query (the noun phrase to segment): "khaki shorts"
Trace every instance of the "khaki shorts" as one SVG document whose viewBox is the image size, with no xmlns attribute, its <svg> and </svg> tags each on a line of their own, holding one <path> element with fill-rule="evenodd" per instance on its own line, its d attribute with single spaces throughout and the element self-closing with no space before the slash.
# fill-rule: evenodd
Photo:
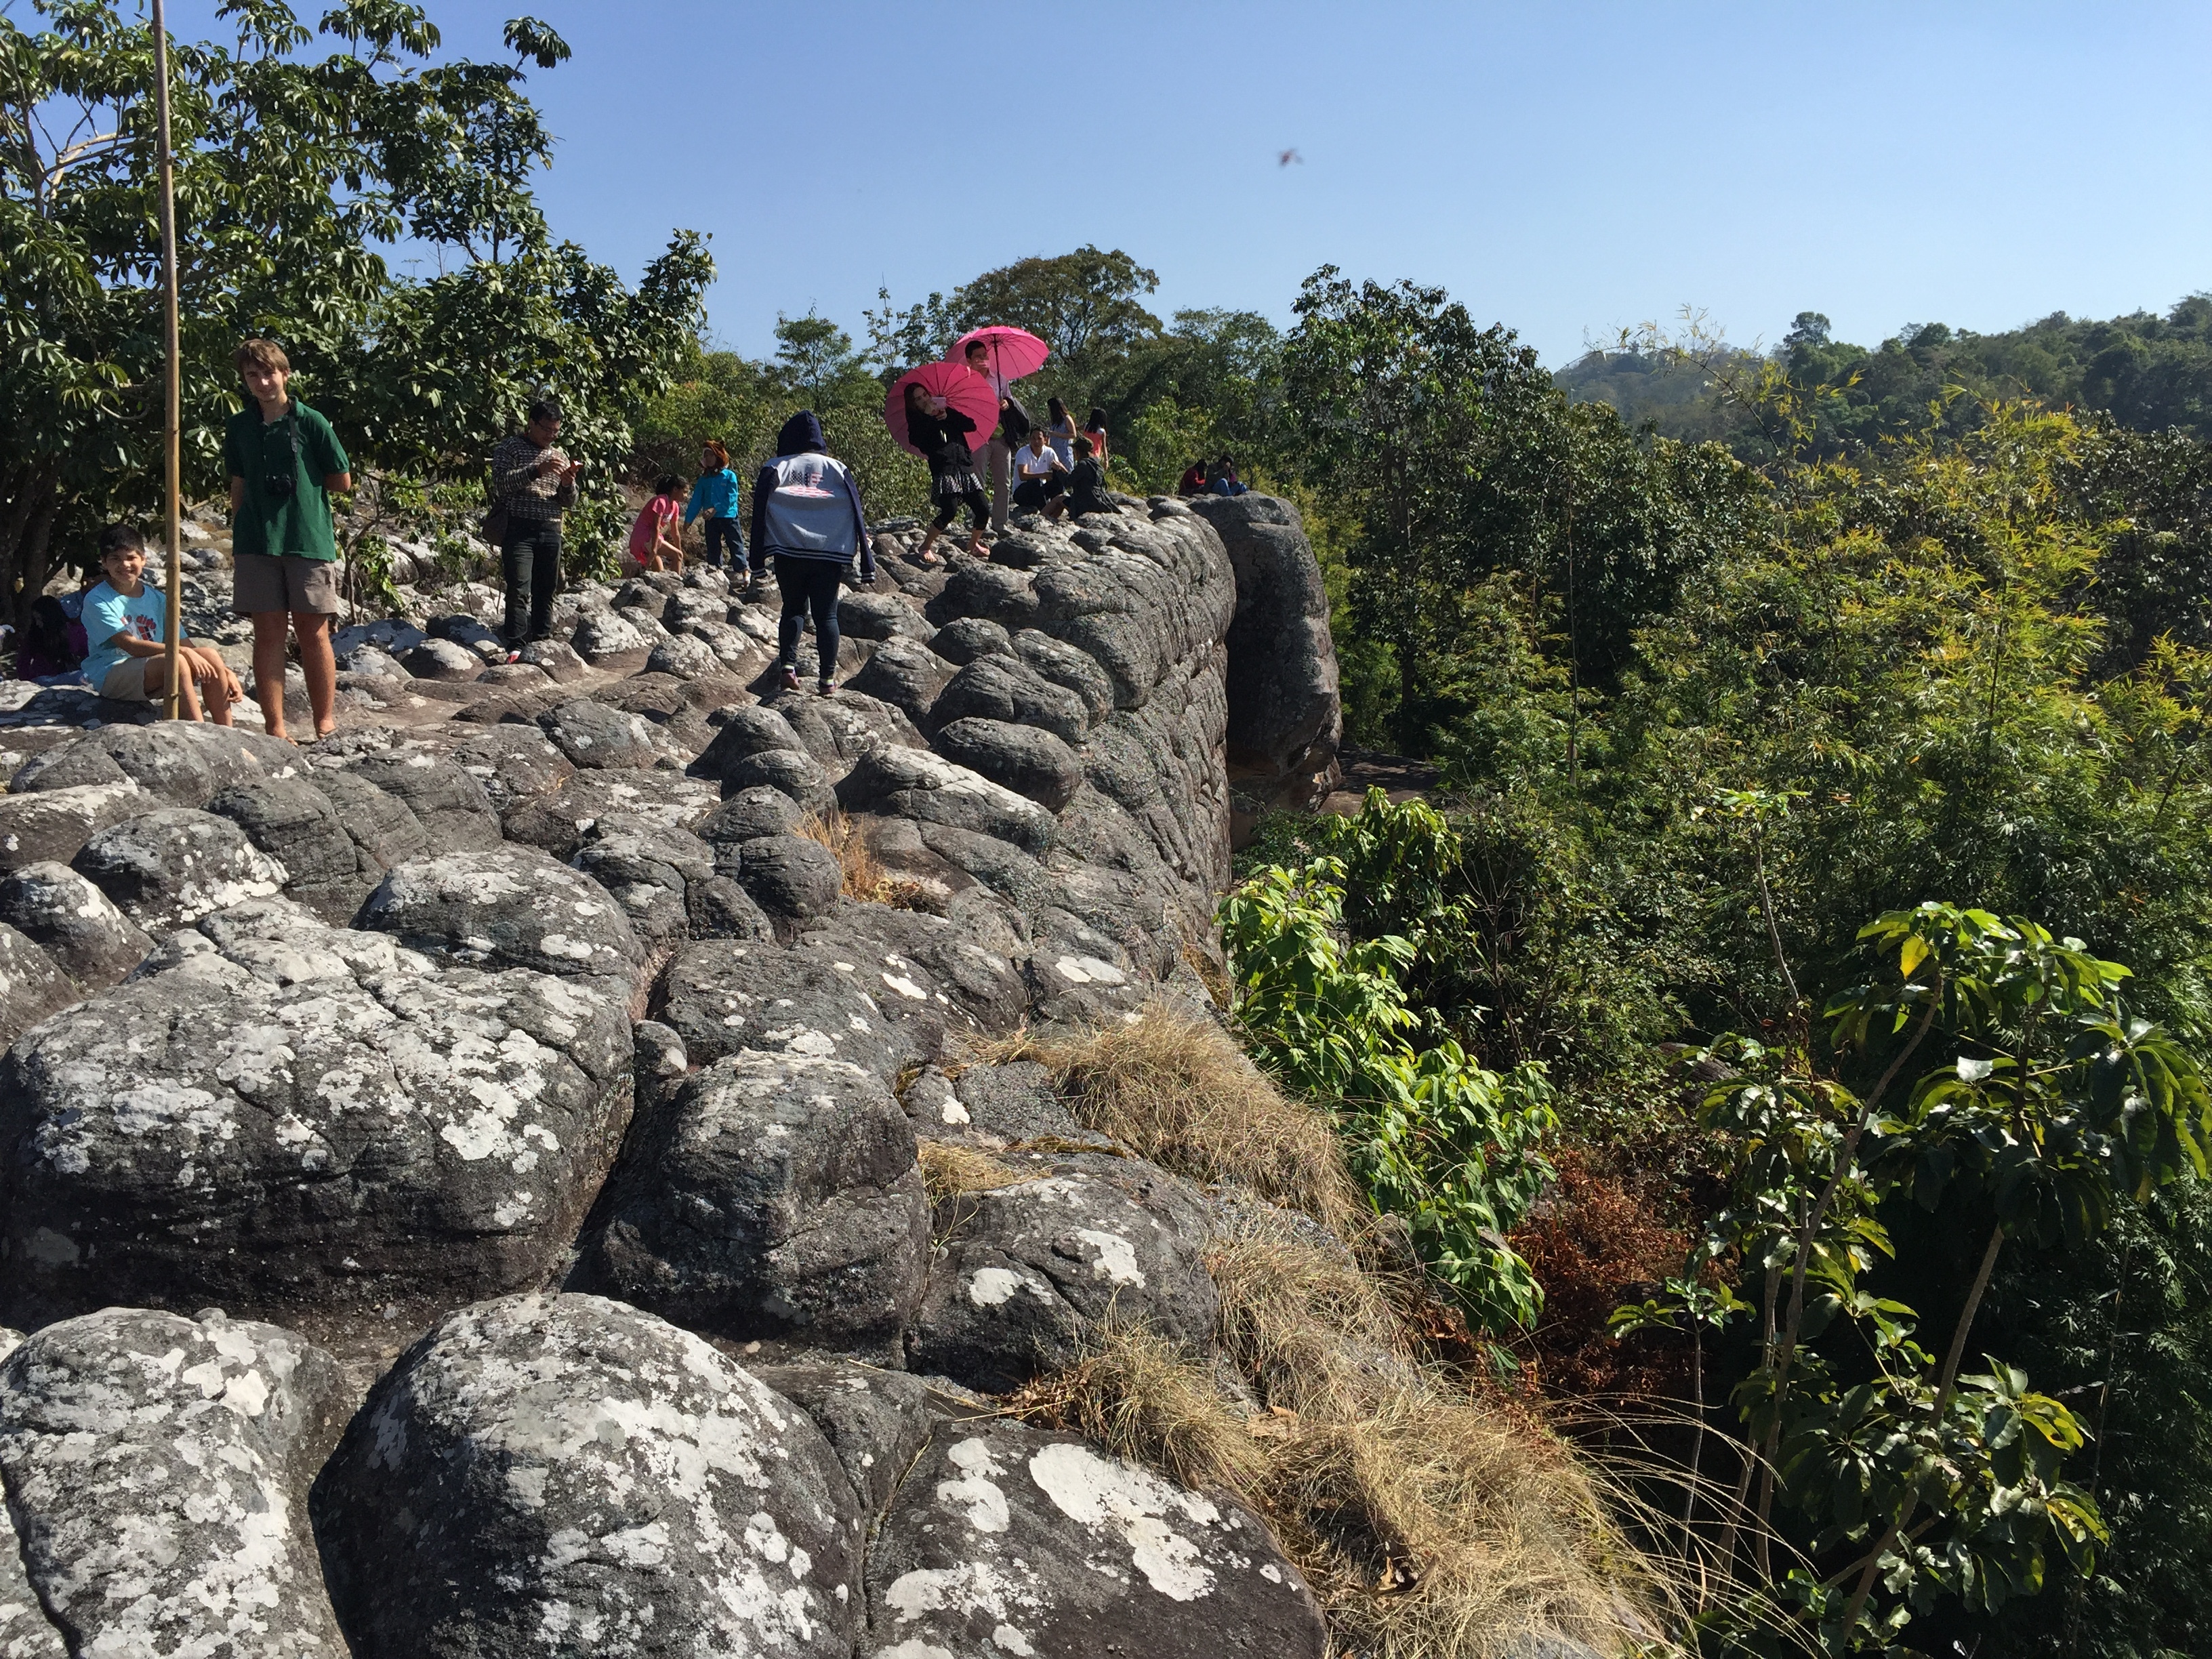
<svg viewBox="0 0 2212 1659">
<path fill-rule="evenodd" d="M 337 562 L 295 556 L 239 555 L 234 558 L 234 611 L 240 615 L 270 612 L 315 612 L 336 616 L 343 610 L 337 576 Z"/>
<path fill-rule="evenodd" d="M 149 659 L 127 656 L 109 672 L 99 690 L 100 697 L 118 702 L 152 702 L 154 696 L 147 688 L 147 671 Z"/>
</svg>

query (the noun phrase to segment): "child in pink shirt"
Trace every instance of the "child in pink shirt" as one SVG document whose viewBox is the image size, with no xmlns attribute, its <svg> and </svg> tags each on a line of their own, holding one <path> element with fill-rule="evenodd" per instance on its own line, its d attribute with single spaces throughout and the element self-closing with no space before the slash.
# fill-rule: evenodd
<svg viewBox="0 0 2212 1659">
<path fill-rule="evenodd" d="M 681 569 L 682 556 L 676 526 L 681 509 L 682 482 L 673 476 L 665 476 L 657 480 L 654 495 L 640 513 L 630 532 L 629 551 L 641 570 Z M 662 562 L 665 550 L 668 562 Z"/>
</svg>

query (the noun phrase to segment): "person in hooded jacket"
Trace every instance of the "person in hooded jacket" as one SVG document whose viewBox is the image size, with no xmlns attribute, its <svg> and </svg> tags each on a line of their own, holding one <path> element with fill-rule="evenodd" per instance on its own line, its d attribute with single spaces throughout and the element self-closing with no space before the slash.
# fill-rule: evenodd
<svg viewBox="0 0 2212 1659">
<path fill-rule="evenodd" d="M 834 687 L 840 640 L 837 614 L 841 585 L 857 562 L 860 585 L 872 585 L 878 575 L 858 486 L 846 465 L 826 453 L 822 427 L 812 410 L 800 410 L 786 422 L 778 436 L 775 455 L 757 474 L 752 497 L 752 549 L 756 565 L 771 556 L 782 599 L 779 657 L 784 690 L 798 690 L 797 647 L 808 611 L 812 613 L 818 659 L 817 692 L 826 696 Z"/>
</svg>

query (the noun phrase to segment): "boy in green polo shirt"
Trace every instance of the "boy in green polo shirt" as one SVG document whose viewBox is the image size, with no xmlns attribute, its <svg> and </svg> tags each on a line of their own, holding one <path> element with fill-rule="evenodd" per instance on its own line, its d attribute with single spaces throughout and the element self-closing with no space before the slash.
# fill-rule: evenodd
<svg viewBox="0 0 2212 1659">
<path fill-rule="evenodd" d="M 240 345 L 235 360 L 252 401 L 228 423 L 225 442 L 234 531 L 234 609 L 253 621 L 256 690 L 269 734 L 284 738 L 283 688 L 288 623 L 295 635 L 319 738 L 335 730 L 335 662 L 330 629 L 341 606 L 336 578 L 337 548 L 328 492 L 351 490 L 350 463 L 325 416 L 289 396 L 289 361 L 275 342 L 252 339 Z"/>
</svg>

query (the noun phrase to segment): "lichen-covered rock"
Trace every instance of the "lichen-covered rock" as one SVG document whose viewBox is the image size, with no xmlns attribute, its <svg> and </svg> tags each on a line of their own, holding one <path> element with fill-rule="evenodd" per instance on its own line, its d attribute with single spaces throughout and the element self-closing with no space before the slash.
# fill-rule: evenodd
<svg viewBox="0 0 2212 1659">
<path fill-rule="evenodd" d="M 811 1356 L 789 1363 L 751 1367 L 760 1380 L 807 1413 L 828 1440 L 869 1516 L 880 1513 L 931 1434 L 927 1385 L 910 1375 L 825 1356 Z"/>
<path fill-rule="evenodd" d="M 938 1225 L 951 1237 L 935 1263 L 910 1351 L 911 1367 L 995 1394 L 1017 1387 L 1038 1372 L 1073 1361 L 1085 1334 L 1109 1316 L 1195 1345 L 1210 1341 L 1219 1300 L 1202 1259 L 1208 1229 L 1201 1200 L 1186 1183 L 1143 1161 L 1079 1154 L 1021 1162 L 1016 1167 L 1034 1179 L 940 1202 Z"/>
<path fill-rule="evenodd" d="M 714 737 L 687 769 L 695 775 L 723 781 L 735 763 L 758 754 L 776 750 L 801 750 L 806 745 L 778 710 L 766 705 L 749 704 L 721 710 L 714 717 L 719 723 Z"/>
<path fill-rule="evenodd" d="M 1066 805 L 1084 781 L 1083 763 L 1062 739 L 1048 730 L 995 719 L 964 717 L 942 726 L 934 741 L 934 748 L 948 759 L 1055 812 Z"/>
<path fill-rule="evenodd" d="M 65 865 L 49 861 L 32 864 L 0 878 L 0 920 L 40 946 L 83 993 L 89 994 L 117 983 L 134 969 L 153 947 L 151 937 L 125 916 L 96 886 Z"/>
<path fill-rule="evenodd" d="M 890 747 L 863 757 L 837 787 L 836 799 L 848 811 L 869 811 L 953 827 L 1009 841 L 1036 853 L 1051 845 L 1057 828 L 1051 813 L 1038 804 L 940 756 L 923 750 Z"/>
<path fill-rule="evenodd" d="M 1119 1654 L 1152 1659 L 1319 1659 L 1329 1650 L 1325 1627 L 1301 1574 L 1281 1554 L 1261 1522 L 1230 1500 L 1195 1493 L 1069 1438 L 1000 1419 L 945 1425 L 903 1482 L 869 1553 L 867 1653 L 879 1659 L 1000 1659 L 1006 1656 Z"/>
<path fill-rule="evenodd" d="M 533 723 L 507 720 L 490 724 L 457 740 L 450 757 L 478 784 L 493 811 L 502 815 L 519 800 L 552 793 L 572 775 L 575 768 Z"/>
<path fill-rule="evenodd" d="M 80 991 L 38 945 L 12 927 L 0 922 L 0 1044 L 9 1043 L 40 1020 L 79 1000 Z"/>
<path fill-rule="evenodd" d="M 356 1659 L 469 1654 L 475 1659 L 590 1654 L 595 1659 L 711 1654 L 775 1659 L 849 1659 L 859 1620 L 860 1507 L 842 1467 L 808 1416 L 699 1339 L 648 1315 L 593 1296 L 517 1296 L 458 1312 L 427 1335 L 374 1390 L 315 1488 L 313 1507 L 333 1601 Z"/>
<path fill-rule="evenodd" d="M 791 1053 L 739 1052 L 690 1076 L 672 1100 L 636 1125 L 598 1210 L 604 1223 L 586 1240 L 574 1285 L 609 1294 L 707 1334 L 740 1339 L 775 1337 L 896 1362 L 924 1281 L 930 1222 L 910 1125 L 883 1079 L 846 1062 Z"/>
<path fill-rule="evenodd" d="M 364 757 L 350 763 L 349 771 L 404 805 L 425 831 L 428 849 L 438 852 L 490 848 L 501 840 L 500 822 L 477 780 L 450 756 L 411 747 Z"/>
<path fill-rule="evenodd" d="M 889 1018 L 857 971 L 767 944 L 732 940 L 704 940 L 679 951 L 662 976 L 663 1002 L 656 1016 L 680 1034 L 692 1064 L 700 1066 L 744 1049 L 847 1060 L 889 1082 L 908 1066 L 934 1057 L 942 1039 L 942 1024 Z"/>
<path fill-rule="evenodd" d="M 479 654 L 458 643 L 444 639 L 428 639 L 404 653 L 398 661 L 412 678 L 441 681 L 472 681 L 484 666 L 484 660 Z"/>
<path fill-rule="evenodd" d="M 714 809 L 720 795 L 714 785 L 671 770 L 615 769 L 580 771 L 550 792 L 514 802 L 506 810 L 502 822 L 507 839 L 536 847 L 561 860 L 573 856 L 592 826 L 599 818 L 612 816 L 649 822 L 659 827 L 681 829 L 693 826 Z"/>
<path fill-rule="evenodd" d="M 647 672 L 668 674 L 682 679 L 700 679 L 720 676 L 726 672 L 723 659 L 709 641 L 688 632 L 675 634 L 654 645 L 646 664 Z M 726 624 L 715 627 L 718 633 L 728 633 Z"/>
<path fill-rule="evenodd" d="M 896 637 L 927 638 L 934 631 L 920 610 L 896 593 L 852 589 L 842 593 L 838 611 L 841 632 L 853 637 L 880 641 Z"/>
<path fill-rule="evenodd" d="M 305 1502 L 315 1470 L 339 1431 L 343 1381 L 335 1359 L 286 1330 L 207 1312 L 192 1320 L 159 1311 L 114 1308 L 46 1327 L 0 1365 L 0 1469 L 21 1545 L 21 1571 L 72 1638 L 69 1651 L 87 1656 L 206 1656 L 208 1659 L 344 1659 L 346 1650 L 325 1595 Z M 0 1609 L 0 1654 L 9 1653 L 9 1621 Z"/>
<path fill-rule="evenodd" d="M 94 834 L 146 811 L 160 799 L 141 788 L 134 780 L 125 777 L 112 781 L 0 795 L 0 870 L 15 870 L 38 862 L 69 862 Z"/>
<path fill-rule="evenodd" d="M 204 811 L 165 806 L 111 826 L 91 837 L 73 860 L 73 867 L 100 888 L 131 921 L 155 936 L 246 900 L 279 893 L 289 874 L 282 864 L 261 853 L 234 823 Z"/>
<path fill-rule="evenodd" d="M 361 927 L 394 935 L 410 948 L 464 963 L 528 969 L 539 973 L 634 980 L 644 964 L 645 950 L 619 903 L 597 882 L 529 846 L 508 845 L 488 851 L 435 854 L 404 863 L 388 874 L 361 908 Z"/>
<path fill-rule="evenodd" d="M 588 699 L 573 699 L 540 714 L 538 722 L 551 742 L 579 769 L 646 769 L 674 752 L 667 738 L 653 722 L 640 715 Z"/>
<path fill-rule="evenodd" d="M 745 842 L 738 848 L 738 880 L 750 896 L 770 915 L 801 920 L 825 915 L 836 908 L 842 888 L 843 872 L 836 856 L 823 843 L 797 834 L 775 834 Z"/>
<path fill-rule="evenodd" d="M 592 823 L 570 863 L 606 889 L 622 906 L 642 942 L 650 948 L 668 945 L 692 933 L 695 909 L 708 901 L 702 890 L 694 901 L 693 891 L 714 880 L 714 850 L 690 832 L 628 815 L 609 814 Z"/>
<path fill-rule="evenodd" d="M 317 784 L 304 776 L 231 786 L 210 801 L 210 811 L 239 825 L 258 850 L 278 861 L 286 872 L 285 893 L 335 926 L 349 921 L 384 872 L 382 866 L 364 860 L 335 805 Z"/>
<path fill-rule="evenodd" d="M 653 643 L 629 617 L 608 611 L 587 613 L 580 617 L 569 643 L 582 659 L 595 667 L 612 665 L 632 656 L 641 660 Z"/>
<path fill-rule="evenodd" d="M 376 934 L 329 928 L 281 899 L 243 906 L 173 937 L 138 977 L 51 1020 L 17 1042 L 0 1069 L 0 1176 L 5 1179 L 0 1297 L 32 1319 L 117 1303 L 197 1308 L 211 1302 L 319 1331 L 394 1309 L 432 1311 L 528 1283 L 567 1243 L 613 1158 L 629 1111 L 631 1044 L 624 1006 L 607 992 L 535 974 L 444 968 Z"/>
<path fill-rule="evenodd" d="M 784 699 L 780 712 L 810 753 L 830 773 L 840 775 L 863 755 L 886 746 L 927 747 L 926 741 L 904 712 L 894 705 L 846 688 L 829 695 Z"/>
<path fill-rule="evenodd" d="M 995 1150 L 1034 1141 L 1093 1146 L 1103 1152 L 1115 1150 L 1109 1138 L 1093 1133 L 1079 1125 L 1044 1066 L 1033 1061 L 969 1066 L 947 1085 L 946 1099 L 938 1101 L 935 1121 L 920 1127 L 938 1138 L 960 1139 Z"/>
<path fill-rule="evenodd" d="M 1013 1030 L 1027 1012 L 1027 990 L 1021 970 L 1011 958 L 953 921 L 923 913 L 847 899 L 820 919 L 805 923 L 794 945 L 795 954 L 826 963 L 860 981 L 888 1012 L 902 1018 L 917 1009 L 927 1009 L 927 1026 L 915 1035 L 919 1042 L 955 1012 L 973 1026 L 994 1034 Z"/>
<path fill-rule="evenodd" d="M 60 1630 L 46 1619 L 26 1571 L 12 1529 L 0 1527 L 0 1659 L 69 1659 L 68 1647 Z M 6 1338 L 0 1338 L 0 1346 L 7 1346 Z"/>
<path fill-rule="evenodd" d="M 161 804 L 199 808 L 222 788 L 261 778 L 294 776 L 307 769 L 299 750 L 286 742 L 249 729 L 192 722 L 164 722 L 146 726 L 107 726 L 42 754 L 21 768 L 9 782 L 10 795 L 132 781 Z"/>
</svg>

